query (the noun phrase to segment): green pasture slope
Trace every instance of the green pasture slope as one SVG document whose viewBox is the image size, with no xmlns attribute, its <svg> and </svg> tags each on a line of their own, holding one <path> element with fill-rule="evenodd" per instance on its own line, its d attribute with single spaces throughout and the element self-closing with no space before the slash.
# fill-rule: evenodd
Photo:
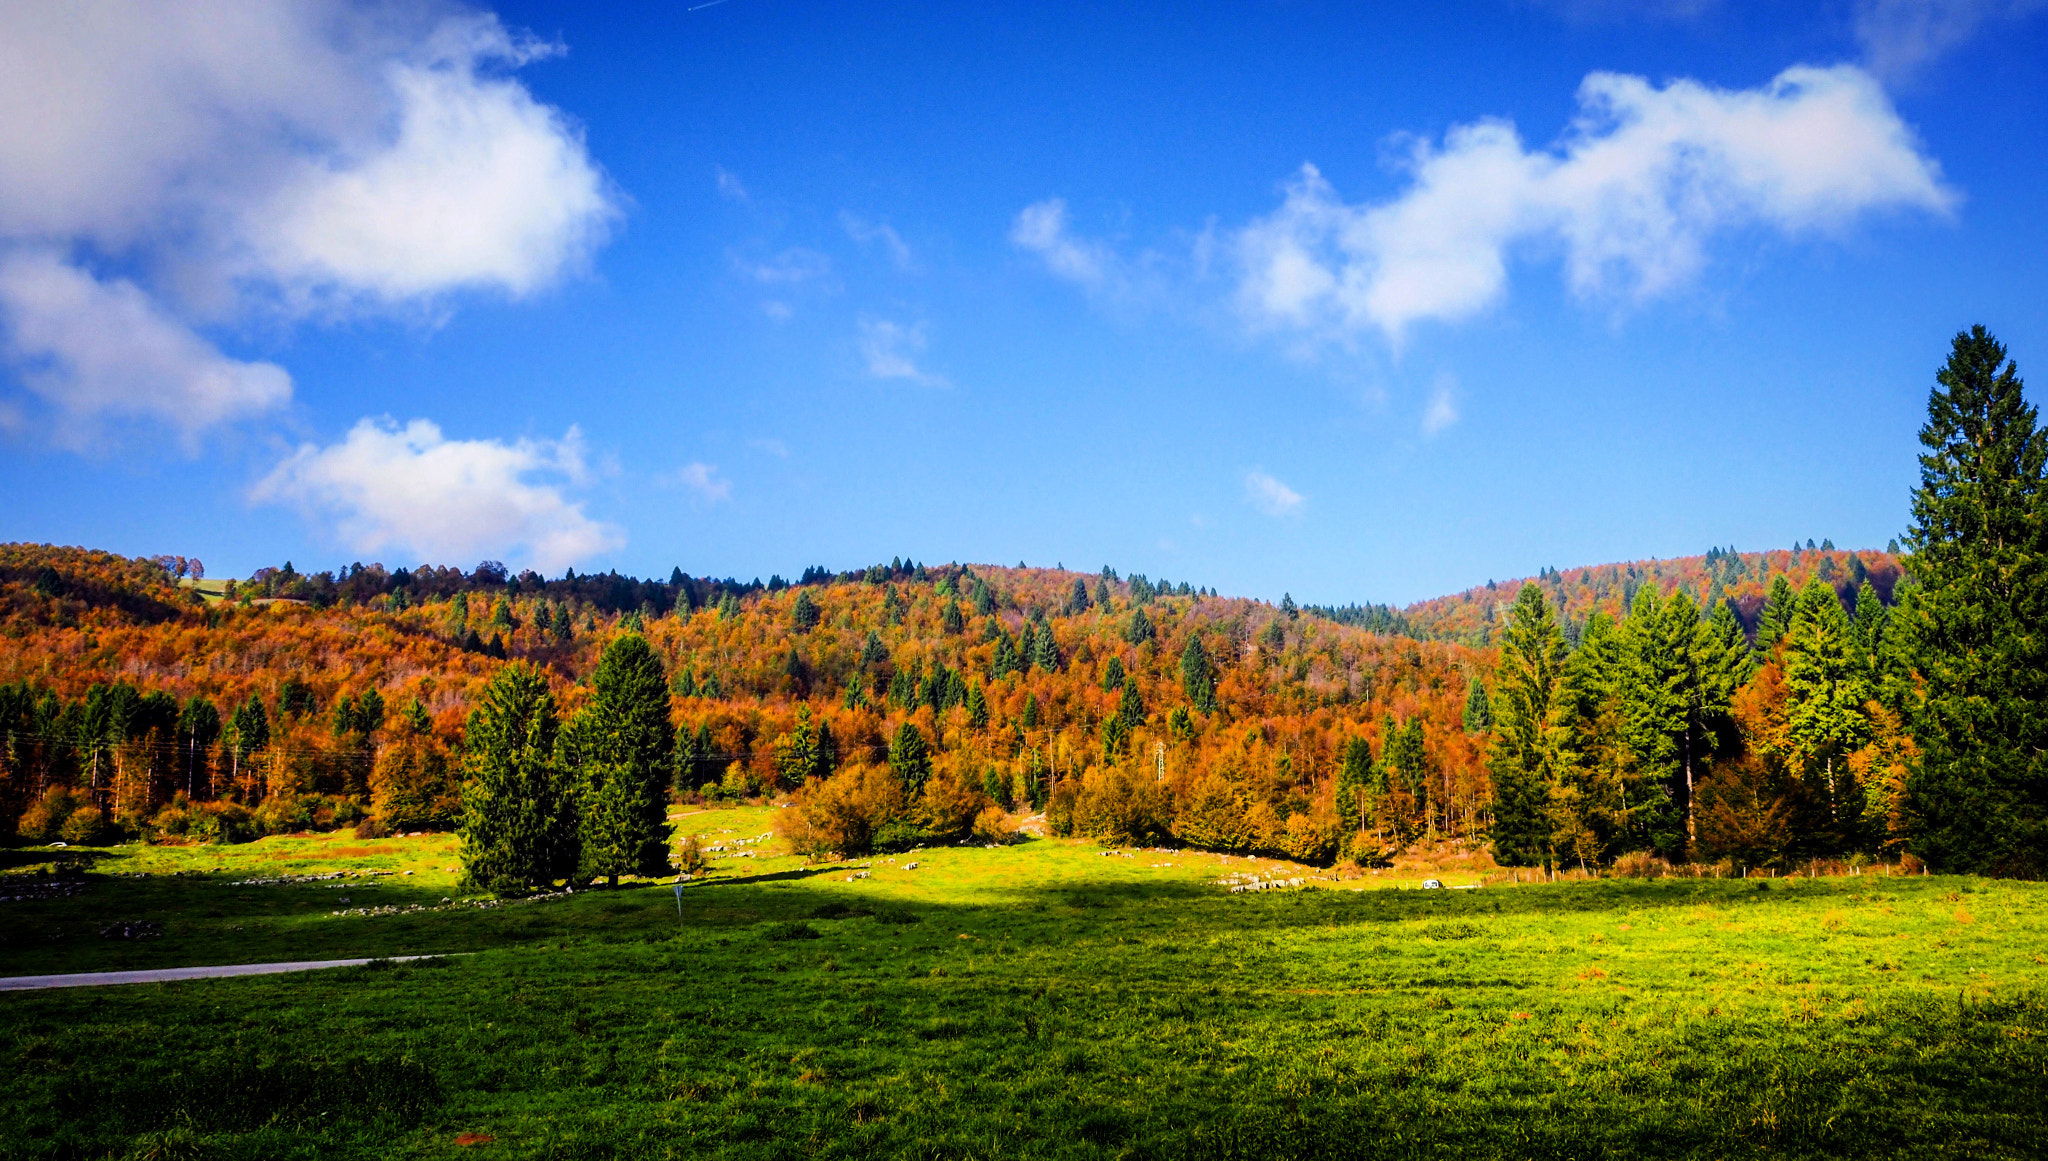
<svg viewBox="0 0 2048 1161">
<path fill-rule="evenodd" d="M 1041 839 L 1002 849 L 932 849 L 856 866 L 809 867 L 764 843 L 768 810 L 693 813 L 678 821 L 726 850 L 681 899 L 655 883 L 484 908 L 458 894 L 452 839 L 312 836 L 223 848 L 130 848 L 76 853 L 94 867 L 78 895 L 0 904 L 0 974 L 463 951 L 428 963 L 174 984 L 0 994 L 0 1157 L 557 1157 L 561 1158 L 2032 1157 L 2048 1152 L 2048 890 L 2038 884 L 1943 878 L 1616 881 L 1433 892 L 1375 878 L 1231 895 L 1218 877 L 1281 865 Z M 350 877 L 310 882 L 250 882 L 339 871 Z M 52 854 L 7 851 L 17 872 Z M 103 938 L 117 921 L 156 938 Z"/>
</svg>

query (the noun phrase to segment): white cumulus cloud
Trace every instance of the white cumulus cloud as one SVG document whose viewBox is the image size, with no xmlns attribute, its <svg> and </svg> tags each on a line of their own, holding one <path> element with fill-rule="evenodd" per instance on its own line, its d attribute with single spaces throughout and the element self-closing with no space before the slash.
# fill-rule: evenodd
<svg viewBox="0 0 2048 1161">
<path fill-rule="evenodd" d="M 949 385 L 944 377 L 924 371 L 918 364 L 927 344 L 922 324 L 906 325 L 880 318 L 864 317 L 858 321 L 857 347 L 870 376 L 882 379 L 901 379 L 932 386 Z"/>
<path fill-rule="evenodd" d="M 1266 472 L 1254 469 L 1246 473 L 1245 480 L 1247 498 L 1258 510 L 1272 517 L 1283 517 L 1297 514 L 1305 502 L 1303 496 Z"/>
<path fill-rule="evenodd" d="M 281 369 L 224 356 L 204 333 L 223 323 L 434 307 L 448 293 L 479 290 L 525 297 L 580 267 L 617 217 L 616 199 L 565 115 L 536 101 L 512 71 L 557 50 L 510 33 L 494 16 L 445 4 L 351 4 L 338 0 L 82 0 L 66 4 L 0 4 L 0 250 L 22 253 L 46 294 L 20 281 L 1 306 L 15 377 L 74 428 L 95 416 L 163 416 L 184 434 L 283 404 L 290 384 Z M 146 322 L 135 341 L 86 340 L 113 312 Z"/>
<path fill-rule="evenodd" d="M 427 559 L 458 560 L 495 555 L 549 572 L 625 543 L 620 530 L 590 518 L 565 490 L 587 478 L 580 434 L 573 426 L 562 440 L 449 440 L 431 420 L 415 419 L 402 426 L 388 419 L 358 422 L 341 442 L 326 446 L 303 445 L 251 490 L 257 502 L 290 504 L 331 523 L 343 543 L 364 554 L 406 549 Z"/>
<path fill-rule="evenodd" d="M 0 257 L 0 351 L 16 369 L 22 383 L 54 412 L 58 438 L 73 446 L 91 443 L 104 419 L 142 419 L 170 426 L 188 442 L 212 425 L 272 410 L 288 401 L 293 387 L 288 373 L 276 364 L 232 359 L 169 315 L 143 291 L 127 280 L 100 281 L 46 251 L 31 251 Z"/>
<path fill-rule="evenodd" d="M 1408 188 L 1389 202 L 1346 204 L 1313 165 L 1305 165 L 1288 186 L 1280 209 L 1237 232 L 1238 305 L 1254 326 L 1338 338 L 1372 328 L 1396 342 L 1417 321 L 1463 319 L 1484 310 L 1504 296 L 1511 253 L 1523 245 L 1562 250 L 1569 285 L 1580 295 L 1642 300 L 1681 286 L 1705 264 L 1708 241 L 1719 231 L 1755 224 L 1791 234 L 1839 230 L 1874 210 L 1947 212 L 1957 200 L 1871 75 L 1852 66 L 1790 68 L 1761 88 L 1729 92 L 1682 79 L 1658 88 L 1642 78 L 1604 73 L 1590 75 L 1579 89 L 1580 114 L 1557 147 L 1529 150 L 1506 121 L 1486 120 L 1452 129 L 1440 145 L 1417 141 L 1407 155 Z"/>
</svg>

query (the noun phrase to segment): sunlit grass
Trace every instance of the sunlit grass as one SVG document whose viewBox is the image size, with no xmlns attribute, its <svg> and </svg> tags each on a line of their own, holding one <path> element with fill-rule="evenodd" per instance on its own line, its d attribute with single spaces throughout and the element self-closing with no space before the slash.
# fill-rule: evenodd
<svg viewBox="0 0 2048 1161">
<path fill-rule="evenodd" d="M 996 849 L 947 847 L 819 866 L 776 853 L 770 809 L 677 810 L 676 823 L 715 851 L 708 874 L 676 895 L 665 882 L 488 909 L 462 905 L 450 838 L 286 837 L 230 848 L 122 848 L 98 853 L 99 878 L 78 898 L 6 905 L 0 974 L 148 965 L 470 951 L 438 965 L 0 997 L 0 1046 L 9 1067 L 0 1154 L 115 1157 L 136 1149 L 236 1156 L 471 1155 L 456 1137 L 481 1133 L 508 1156 L 1841 1156 L 2031 1156 L 2048 1095 L 2048 1018 L 2039 999 L 2048 937 L 2048 893 L 2038 884 L 1931 878 L 1629 881 L 1414 891 L 1414 879 L 1323 879 L 1306 890 L 1229 894 L 1227 874 L 1315 875 L 1287 864 L 1039 839 Z M 167 1079 L 195 1071 L 283 1111 L 264 1127 L 179 1104 Z M 433 1100 L 354 1096 L 366 1068 L 431 1077 Z M 245 878 L 338 871 L 394 873 L 285 886 L 235 887 Z M 162 939 L 103 940 L 96 929 L 113 918 L 158 920 Z M 385 915 L 333 915 L 338 897 L 377 904 L 447 908 Z"/>
</svg>

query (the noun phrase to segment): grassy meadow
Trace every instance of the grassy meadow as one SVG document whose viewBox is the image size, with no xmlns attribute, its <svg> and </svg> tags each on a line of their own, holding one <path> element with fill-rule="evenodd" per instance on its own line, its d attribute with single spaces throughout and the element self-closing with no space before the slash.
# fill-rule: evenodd
<svg viewBox="0 0 2048 1161">
<path fill-rule="evenodd" d="M 92 870 L 75 896 L 0 903 L 0 975 L 297 959 L 447 953 L 446 959 L 280 976 L 0 995 L 0 1155 L 11 1157 L 1445 1157 L 2042 1156 L 2048 1093 L 2048 887 L 1952 877 L 1605 881 L 1426 891 L 1391 875 L 1340 880 L 1282 863 L 1039 839 L 997 849 L 946 848 L 817 867 L 777 852 L 766 808 L 678 814 L 712 853 L 711 872 L 676 895 L 662 883 L 495 905 L 460 893 L 452 838 L 283 837 L 235 847 L 128 847 L 63 853 Z M 1232 894 L 1221 879 L 1312 877 L 1303 889 Z M 54 852 L 5 851 L 14 885 Z"/>
</svg>

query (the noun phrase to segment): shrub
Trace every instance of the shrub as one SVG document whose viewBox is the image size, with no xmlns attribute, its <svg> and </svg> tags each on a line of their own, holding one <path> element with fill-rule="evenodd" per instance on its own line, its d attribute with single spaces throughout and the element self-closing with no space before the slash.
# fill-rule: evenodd
<svg viewBox="0 0 2048 1161">
<path fill-rule="evenodd" d="M 697 835 L 693 834 L 686 837 L 678 847 L 676 865 L 681 873 L 695 875 L 704 869 L 706 862 L 700 839 Z"/>
<path fill-rule="evenodd" d="M 925 841 L 948 844 L 963 842 L 972 834 L 975 821 L 992 803 L 977 783 L 962 774 L 956 765 L 948 764 L 935 771 L 924 788 L 917 814 L 925 832 Z"/>
<path fill-rule="evenodd" d="M 910 816 L 900 781 L 886 768 L 855 764 L 826 779 L 808 784 L 798 790 L 789 808 L 776 813 L 775 828 L 797 853 L 812 857 L 834 854 L 851 858 L 900 843 L 905 846 L 919 845 L 926 837 L 923 828 Z"/>
<path fill-rule="evenodd" d="M 816 939 L 821 937 L 821 933 L 812 928 L 805 921 L 793 921 L 772 926 L 764 934 L 764 938 L 771 941 L 781 942 Z"/>
<path fill-rule="evenodd" d="M 17 833 L 21 839 L 31 842 L 48 842 L 60 837 L 65 823 L 74 813 L 89 804 L 86 796 L 64 786 L 51 786 L 29 808 L 21 817 L 17 825 Z"/>
<path fill-rule="evenodd" d="M 1053 836 L 1068 837 L 1075 833 L 1076 819 L 1076 807 L 1079 796 L 1079 788 L 1072 779 L 1063 779 L 1053 789 L 1044 811 L 1048 829 Z"/>
<path fill-rule="evenodd" d="M 1005 844 L 1014 840 L 1017 833 L 1011 823 L 1008 812 L 998 805 L 991 805 L 983 810 L 974 820 L 972 834 L 977 841 L 995 844 Z"/>
<path fill-rule="evenodd" d="M 99 808 L 93 805 L 84 805 L 78 807 L 66 817 L 59 830 L 60 837 L 66 842 L 75 845 L 88 845 L 96 841 L 102 834 L 105 824 L 103 815 Z"/>
<path fill-rule="evenodd" d="M 372 812 L 389 831 L 441 830 L 453 827 L 461 814 L 461 780 L 445 743 L 431 734 L 413 734 L 386 748 L 378 757 L 369 779 Z"/>
<path fill-rule="evenodd" d="M 1628 877 L 1648 879 L 1666 877 L 1672 869 L 1667 861 L 1651 852 L 1643 851 L 1625 854 L 1616 859 L 1614 866 L 1616 873 Z"/>
<path fill-rule="evenodd" d="M 1074 807 L 1074 830 L 1106 841 L 1147 844 L 1169 833 L 1171 822 L 1171 805 L 1164 788 L 1147 773 L 1141 773 L 1126 766 L 1091 768 L 1084 776 Z"/>
</svg>

